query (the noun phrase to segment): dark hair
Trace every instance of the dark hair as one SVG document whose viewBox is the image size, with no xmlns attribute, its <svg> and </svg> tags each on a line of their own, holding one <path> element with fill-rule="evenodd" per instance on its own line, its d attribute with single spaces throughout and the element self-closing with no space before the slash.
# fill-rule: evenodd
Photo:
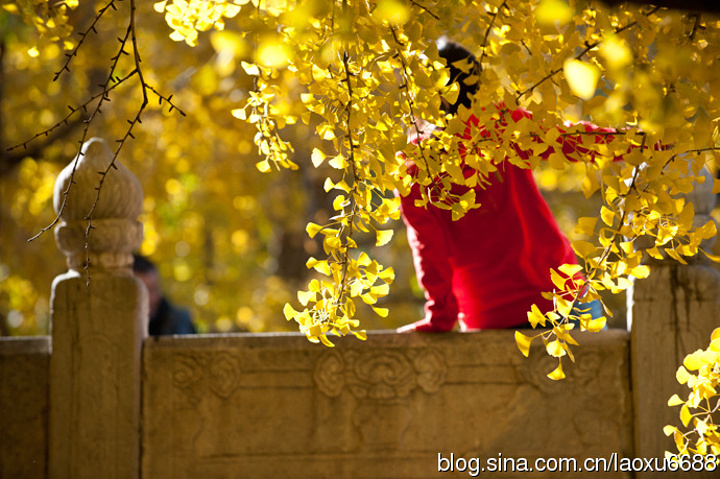
<svg viewBox="0 0 720 479">
<path fill-rule="evenodd" d="M 457 43 L 452 41 L 441 39 L 438 43 L 438 52 L 440 57 L 445 59 L 447 67 L 450 72 L 450 79 L 448 83 L 458 83 L 459 89 L 458 97 L 456 102 L 443 110 L 447 113 L 455 115 L 460 105 L 464 105 L 469 109 L 472 105 L 472 96 L 478 89 L 478 83 L 476 82 L 470 85 L 465 84 L 465 80 L 473 75 L 477 75 L 480 70 L 480 65 L 474 55 L 464 47 Z M 464 60 L 470 61 L 471 65 L 470 70 L 466 73 L 453 64 Z"/>
<path fill-rule="evenodd" d="M 139 254 L 133 254 L 133 271 L 137 273 L 146 274 L 152 272 L 157 271 L 155 264 L 146 257 Z"/>
</svg>

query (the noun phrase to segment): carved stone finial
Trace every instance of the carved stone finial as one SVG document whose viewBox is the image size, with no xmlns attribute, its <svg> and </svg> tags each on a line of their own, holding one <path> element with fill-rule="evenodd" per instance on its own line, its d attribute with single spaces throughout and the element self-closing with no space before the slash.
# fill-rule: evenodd
<svg viewBox="0 0 720 479">
<path fill-rule="evenodd" d="M 61 219 L 55 230 L 55 236 L 59 249 L 66 255 L 69 269 L 79 270 L 85 267 L 88 260 L 90 266 L 108 270 L 129 269 L 132 264 L 132 253 L 142 243 L 142 225 L 136 220 L 142 210 L 143 194 L 140 184 L 135 175 L 116 159 L 114 167 L 110 167 L 114 154 L 103 139 L 93 138 L 83 144 L 80 154 L 58 175 L 54 190 L 54 207 Z M 100 182 L 107 170 L 101 188 Z"/>
</svg>

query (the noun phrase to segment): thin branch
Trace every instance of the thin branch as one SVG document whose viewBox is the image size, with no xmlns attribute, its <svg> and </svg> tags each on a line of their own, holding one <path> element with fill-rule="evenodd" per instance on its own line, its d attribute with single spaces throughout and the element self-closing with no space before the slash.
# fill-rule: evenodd
<svg viewBox="0 0 720 479">
<path fill-rule="evenodd" d="M 433 175 L 427 158 L 425 152 L 425 148 L 421 139 L 422 132 L 418 124 L 418 118 L 415 112 L 415 105 L 414 100 L 411 96 L 409 86 L 411 76 L 403 52 L 398 48 L 396 51 L 402 66 L 402 73 L 404 81 L 400 88 L 400 89 L 405 91 L 410 117 L 410 121 L 415 130 L 418 139 L 417 144 L 420 151 L 420 155 L 425 165 L 426 170 L 431 177 L 436 181 L 437 177 Z M 404 47 L 403 43 L 398 38 L 394 27 L 390 27 L 394 39 L 399 47 Z"/>
<path fill-rule="evenodd" d="M 49 225 L 41 229 L 39 233 L 30 238 L 28 242 L 32 241 L 36 239 L 59 223 L 62 214 L 67 206 L 68 196 L 71 188 L 75 183 L 74 178 L 79 161 L 74 161 L 70 174 L 68 185 L 62 193 L 62 201 L 55 218 Z M 94 98 L 101 98 L 93 112 L 88 119 L 84 120 L 85 126 L 79 142 L 78 159 L 82 154 L 82 146 L 86 141 L 91 123 L 97 113 L 101 112 L 100 108 L 103 102 L 107 97 L 106 95 L 109 90 L 113 89 L 128 79 L 138 73 L 134 70 L 125 77 L 119 80 L 116 80 L 116 84 L 111 87 L 106 91 L 101 92 Z"/>
<path fill-rule="evenodd" d="M 110 0 L 108 4 L 101 8 L 95 17 L 89 28 L 84 31 L 79 33 L 80 37 L 80 40 L 73 50 L 72 52 L 66 54 L 66 59 L 64 64 L 60 70 L 55 73 L 53 81 L 57 81 L 64 71 L 70 72 L 69 65 L 73 57 L 75 57 L 88 35 L 92 32 L 97 33 L 96 26 L 99 21 L 106 11 L 111 8 L 116 11 L 117 9 L 114 5 L 116 1 L 123 1 L 121 0 Z"/>
<path fill-rule="evenodd" d="M 490 14 L 491 18 L 487 28 L 483 39 L 483 43 L 481 47 L 481 55 L 478 63 L 480 66 L 481 71 L 483 61 L 486 56 L 486 48 L 490 33 L 495 21 L 500 14 L 502 9 L 507 7 L 507 0 L 504 0 L 502 4 L 498 8 L 496 13 Z"/>
<path fill-rule="evenodd" d="M 158 97 L 160 105 L 164 101 L 170 105 L 169 112 L 171 112 L 176 109 L 181 116 L 186 117 L 186 113 L 175 104 L 172 101 L 173 94 L 166 97 L 160 93 L 154 88 L 150 84 L 145 84 L 145 88 L 155 94 Z"/>
<path fill-rule="evenodd" d="M 46 136 L 61 125 L 67 123 L 69 118 L 80 110 L 87 112 L 88 106 L 97 99 L 97 104 L 90 115 L 84 120 L 85 126 L 79 142 L 78 157 L 82 155 L 82 146 L 87 139 L 90 127 L 97 114 L 102 113 L 101 107 L 105 101 L 110 101 L 109 93 L 132 77 L 137 76 L 140 84 L 143 100 L 132 120 L 127 120 L 130 125 L 122 138 L 117 140 L 118 144 L 110 163 L 104 171 L 100 172 L 101 178 L 99 184 L 96 188 L 97 194 L 94 202 L 85 219 L 89 222 L 86 231 L 86 257 L 85 268 L 87 272 L 89 265 L 89 234 L 93 228 L 92 219 L 99 202 L 101 190 L 107 175 L 111 170 L 116 168 L 116 161 L 122 148 L 128 139 L 134 138 L 132 131 L 137 124 L 142 123 L 141 116 L 148 104 L 148 90 L 157 96 L 161 101 L 168 101 L 171 111 L 176 108 L 182 116 L 187 116 L 171 101 L 172 95 L 166 97 L 146 83 L 141 66 L 142 62 L 138 46 L 135 17 L 136 9 L 136 0 L 130 0 L 130 11 L 127 28 L 123 37 L 118 39 L 120 45 L 115 56 L 111 57 L 111 63 L 106 81 L 100 85 L 101 92 L 93 96 L 78 109 L 70 107 L 71 113 L 51 128 L 14 147 L 22 146 L 26 148 L 30 142 L 42 136 Z M 62 193 L 62 202 L 52 223 L 44 228 L 37 234 L 27 241 L 32 241 L 58 224 L 66 207 L 71 187 L 75 184 L 74 177 L 78 164 L 76 160 L 71 171 L 68 185 Z M 129 43 L 132 43 L 134 69 L 123 78 L 119 78 L 116 74 L 120 59 L 128 54 L 125 50 Z M 96 17 L 91 26 L 86 32 L 94 31 L 94 26 L 105 11 L 110 8 L 116 9 L 114 2 L 123 0 L 111 0 Z"/>
<path fill-rule="evenodd" d="M 53 128 L 52 132 L 48 131 L 43 140 L 34 142 L 32 147 L 11 154 L 4 151 L 0 152 L 0 178 L 7 174 L 20 164 L 22 160 L 28 157 L 36 158 L 42 155 L 43 151 L 59 141 L 64 140 L 76 130 L 76 128 L 83 124 L 83 118 L 77 118 L 71 121 L 65 121 Z"/>
<path fill-rule="evenodd" d="M 546 81 L 551 79 L 564 69 L 561 67 L 551 71 L 541 79 L 531 86 L 522 91 L 516 91 L 517 95 L 515 99 L 516 103 L 525 95 L 532 92 L 540 85 Z M 576 61 L 582 59 L 587 53 L 600 45 L 603 40 L 601 39 L 591 43 L 586 43 L 586 47 L 581 52 L 575 56 Z M 618 34 L 639 24 L 637 21 L 633 21 L 622 27 L 616 29 L 614 33 Z M 655 7 L 642 15 L 648 17 L 661 8 L 659 7 Z"/>
<path fill-rule="evenodd" d="M 107 86 L 99 93 L 92 96 L 85 102 L 78 107 L 74 108 L 69 105 L 70 113 L 56 123 L 56 124 L 24 141 L 6 149 L 6 151 L 12 151 L 19 148 L 28 149 L 28 145 L 38 139 L 44 137 L 49 137 L 55 130 L 64 126 L 68 126 L 72 123 L 70 120 L 74 115 L 80 112 L 87 112 L 91 103 L 99 99 L 107 100 L 108 93 L 115 89 L 130 78 L 136 74 L 135 70 L 122 78 L 117 77 L 113 79 L 114 83 L 112 86 Z M 93 117 L 81 121 L 87 124 Z M 23 157 L 30 155 L 27 152 Z"/>
<path fill-rule="evenodd" d="M 345 75 L 343 81 L 347 84 L 348 95 L 349 99 L 345 109 L 347 113 L 347 132 L 349 147 L 349 162 L 352 169 L 353 181 L 353 189 L 356 189 L 358 180 L 355 156 L 355 146 L 352 136 L 351 122 L 353 99 L 353 89 L 351 81 L 352 75 L 350 71 L 348 51 L 346 49 L 343 53 L 343 64 Z M 347 279 L 349 259 L 349 240 L 343 246 L 344 250 L 340 259 L 340 263 L 342 263 L 342 270 L 340 284 L 340 290 L 334 301 L 336 306 L 341 305 L 347 288 Z M 352 239 L 354 218 L 357 208 L 357 202 L 354 194 L 349 195 L 350 205 L 350 213 L 347 225 L 343 225 L 339 234 Z"/>
<path fill-rule="evenodd" d="M 85 270 L 88 283 L 90 279 L 89 269 L 90 265 L 90 256 L 89 239 L 91 231 L 94 228 L 92 224 L 93 217 L 100 200 L 100 194 L 105 181 L 109 172 L 113 169 L 117 169 L 116 162 L 119 155 L 128 138 L 135 138 L 132 133 L 133 128 L 138 124 L 142 123 L 141 116 L 148 103 L 147 87 L 141 67 L 142 62 L 138 48 L 135 17 L 136 7 L 135 0 L 130 0 L 130 12 L 128 26 L 125 36 L 121 41 L 121 47 L 115 58 L 114 56 L 109 78 L 105 86 L 107 86 L 111 80 L 120 57 L 124 53 L 124 49 L 130 36 L 133 48 L 133 56 L 135 67 L 134 72 L 136 72 L 140 83 L 143 99 L 133 120 L 128 120 L 129 126 L 125 134 L 121 139 L 117 140 L 118 145 L 110 162 L 104 171 L 99 172 L 100 176 L 100 180 L 96 190 L 96 198 L 90 210 L 86 216 L 87 224 L 85 235 L 85 250 L 86 254 L 85 263 Z"/>
<path fill-rule="evenodd" d="M 411 0 L 411 4 L 419 8 L 427 13 L 437 20 L 440 20 L 440 17 L 438 15 L 431 11 L 426 7 L 414 0 Z"/>
</svg>

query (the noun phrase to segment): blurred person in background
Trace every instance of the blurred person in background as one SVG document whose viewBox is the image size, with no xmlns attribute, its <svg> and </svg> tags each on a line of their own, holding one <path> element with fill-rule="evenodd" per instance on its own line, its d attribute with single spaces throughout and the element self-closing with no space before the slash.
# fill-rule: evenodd
<svg viewBox="0 0 720 479">
<path fill-rule="evenodd" d="M 190 312 L 186 309 L 172 305 L 162 292 L 160 275 L 154 263 L 144 256 L 134 254 L 133 271 L 135 276 L 144 283 L 148 291 L 149 303 L 149 336 L 195 334 L 197 333 L 191 318 Z"/>
</svg>

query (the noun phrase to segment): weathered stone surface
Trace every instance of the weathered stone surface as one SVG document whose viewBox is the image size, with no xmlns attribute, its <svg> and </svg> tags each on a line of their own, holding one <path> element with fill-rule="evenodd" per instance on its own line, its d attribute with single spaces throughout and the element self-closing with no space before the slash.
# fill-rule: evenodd
<svg viewBox="0 0 720 479">
<path fill-rule="evenodd" d="M 669 424 L 679 426 L 678 408 L 667 407 L 667 400 L 675 393 L 687 398 L 688 389 L 677 382 L 675 372 L 682 363 L 686 355 L 700 348 L 706 348 L 713 330 L 720 326 L 720 274 L 712 266 L 699 264 L 685 266 L 669 263 L 652 265 L 652 272 L 649 278 L 637 281 L 629 295 L 632 299 L 627 310 L 631 313 L 632 328 L 631 345 L 633 378 L 636 454 L 640 457 L 663 457 L 665 451 L 677 452 L 673 440 L 662 433 L 662 428 Z M 637 477 L 653 478 L 687 477 L 682 471 L 674 475 L 666 472 L 654 474 L 642 474 Z M 693 477 L 718 477 L 718 473 L 703 475 L 695 472 Z"/>
<path fill-rule="evenodd" d="M 54 282 L 52 303 L 53 347 L 50 368 L 51 377 L 50 384 L 51 405 L 50 414 L 50 478 L 123 478 L 138 477 L 140 446 L 140 355 L 146 327 L 141 318 L 146 317 L 146 292 L 143 285 L 133 277 L 102 274 L 94 274 L 88 287 L 85 277 L 75 273 L 69 273 Z"/>
<path fill-rule="evenodd" d="M 0 478 L 45 478 L 47 470 L 48 386 L 50 342 L 46 336 L 36 338 L 3 338 L 0 342 Z"/>
<path fill-rule="evenodd" d="M 518 351 L 511 331 L 434 335 L 371 334 L 366 343 L 344 337 L 333 350 L 312 345 L 299 335 L 245 335 L 147 340 L 144 352 L 144 399 L 143 478 L 256 478 L 279 477 L 421 478 L 454 476 L 438 472 L 438 455 L 471 458 L 536 458 L 633 456 L 629 386 L 628 333 L 614 330 L 594 335 L 583 334 L 575 366 L 568 366 L 568 379 L 557 384 L 545 377 L 555 363 L 537 348 L 527 360 Z M 529 477 L 525 473 L 484 473 L 482 477 Z M 585 477 L 581 474 L 535 474 L 530 477 Z"/>
</svg>

